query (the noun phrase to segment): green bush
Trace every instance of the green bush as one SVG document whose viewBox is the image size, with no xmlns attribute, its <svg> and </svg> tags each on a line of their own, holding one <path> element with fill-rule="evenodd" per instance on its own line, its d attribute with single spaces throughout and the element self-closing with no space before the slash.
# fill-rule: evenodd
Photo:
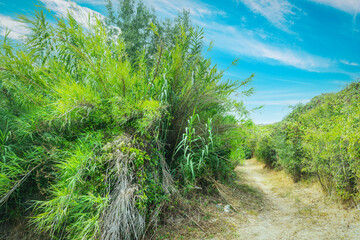
<svg viewBox="0 0 360 240">
<path fill-rule="evenodd" d="M 276 152 L 273 137 L 269 132 L 264 131 L 258 138 L 255 148 L 254 155 L 259 161 L 263 162 L 266 166 L 271 168 L 275 167 L 276 163 Z"/>
<path fill-rule="evenodd" d="M 292 112 L 281 122 L 274 125 L 270 133 L 257 130 L 255 134 L 257 141 L 255 153 L 258 159 L 279 166 L 286 170 L 296 182 L 305 175 L 311 175 L 316 176 L 325 191 L 335 195 L 346 201 L 358 202 L 360 198 L 359 190 L 360 186 L 359 184 L 360 154 L 359 148 L 360 136 L 358 131 L 360 124 L 360 83 L 354 82 L 339 92 L 320 95 L 313 98 L 308 104 L 295 106 Z M 274 154 L 273 148 L 275 148 L 276 158 L 271 158 Z"/>
<path fill-rule="evenodd" d="M 223 72 L 200 54 L 203 48 L 203 31 L 195 28 L 180 28 L 171 48 L 160 44 L 156 46 L 154 54 L 148 57 L 147 53 L 139 51 L 134 55 L 120 37 L 115 39 L 105 24 L 91 16 L 88 28 L 78 24 L 71 14 L 67 19 L 58 19 L 56 24 L 50 25 L 42 12 L 37 12 L 32 20 L 21 16 L 22 21 L 30 25 L 31 32 L 24 43 L 12 43 L 6 36 L 0 48 L 0 161 L 0 212 L 2 219 L 10 220 L 31 210 L 32 221 L 38 231 L 48 234 L 51 239 L 141 239 L 155 222 L 164 206 L 174 192 L 190 186 L 206 187 L 212 182 L 208 179 L 225 180 L 230 177 L 238 160 L 229 160 L 236 143 L 234 132 L 239 131 L 239 124 L 230 113 L 245 110 L 230 98 L 231 94 L 247 84 L 252 78 L 242 81 L 223 81 Z M 156 25 L 152 25 L 152 31 L 158 37 Z M 244 94 L 251 92 L 245 89 Z"/>
</svg>

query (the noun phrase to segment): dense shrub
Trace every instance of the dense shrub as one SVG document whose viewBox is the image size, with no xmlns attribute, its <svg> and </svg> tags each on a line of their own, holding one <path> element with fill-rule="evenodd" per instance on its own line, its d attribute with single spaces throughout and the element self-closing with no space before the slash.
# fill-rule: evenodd
<svg viewBox="0 0 360 240">
<path fill-rule="evenodd" d="M 13 43 L 5 37 L 0 50 L 0 157 L 1 161 L 0 188 L 1 219 L 9 220 L 29 210 L 37 230 L 48 234 L 53 239 L 139 239 L 156 223 L 159 213 L 175 191 L 186 189 L 208 187 L 212 179 L 221 180 L 229 179 L 238 160 L 235 156 L 239 128 L 237 120 L 230 114 L 242 109 L 230 98 L 231 94 L 247 84 L 252 78 L 242 81 L 224 81 L 222 72 L 201 54 L 203 48 L 202 31 L 189 27 L 186 31 L 182 27 L 170 48 L 158 44 L 154 56 L 140 50 L 137 55 L 127 56 L 133 51 L 127 48 L 121 37 L 115 38 L 100 20 L 92 18 L 86 29 L 70 15 L 65 19 L 57 19 L 56 25 L 50 25 L 42 12 L 37 12 L 32 20 L 22 16 L 22 21 L 30 25 L 31 32 L 24 43 Z M 158 36 L 156 26 L 152 25 L 152 31 Z"/>
<path fill-rule="evenodd" d="M 278 166 L 280 166 L 286 171 L 293 177 L 294 181 L 300 180 L 302 173 L 302 161 L 304 157 L 303 150 L 301 143 L 301 137 L 303 133 L 301 131 L 301 127 L 297 124 L 292 122 L 288 122 L 281 125 L 277 127 L 274 131 L 274 140 L 275 150 L 277 154 L 277 160 Z"/>
<path fill-rule="evenodd" d="M 339 196 L 345 200 L 359 200 L 359 168 L 360 164 L 359 157 L 360 150 L 359 146 L 360 136 L 358 130 L 359 130 L 360 112 L 359 108 L 360 104 L 359 98 L 360 94 L 360 83 L 352 83 L 339 93 L 325 96 L 322 103 L 308 112 L 304 113 L 302 121 L 306 124 L 303 140 L 303 147 L 306 152 L 308 157 L 304 158 L 304 166 L 306 171 L 317 175 L 324 189 Z M 316 119 L 315 121 L 309 121 L 310 117 Z"/>
<path fill-rule="evenodd" d="M 261 128 L 261 132 L 260 134 L 258 133 L 256 145 L 255 144 L 254 156 L 259 160 L 265 163 L 266 166 L 271 168 L 275 166 L 276 162 L 276 154 L 275 147 L 272 134 L 269 132 L 270 128 L 266 127 Z"/>
<path fill-rule="evenodd" d="M 260 160 L 264 161 L 264 156 L 270 153 L 274 154 L 274 149 L 276 154 L 276 164 L 284 169 L 292 175 L 295 181 L 299 180 L 303 175 L 312 175 L 316 176 L 324 189 L 331 194 L 338 195 L 341 199 L 358 202 L 360 195 L 359 191 L 360 165 L 360 137 L 359 133 L 360 119 L 360 83 L 354 82 L 341 91 L 337 93 L 324 94 L 313 98 L 308 104 L 295 106 L 292 112 L 281 122 L 274 125 L 270 134 L 257 131 L 255 135 L 259 135 L 255 153 Z M 273 143 L 274 148 L 271 147 Z"/>
</svg>

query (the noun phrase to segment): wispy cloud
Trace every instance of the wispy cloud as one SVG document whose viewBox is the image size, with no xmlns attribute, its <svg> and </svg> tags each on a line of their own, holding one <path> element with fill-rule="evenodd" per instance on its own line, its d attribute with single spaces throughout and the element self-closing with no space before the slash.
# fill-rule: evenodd
<svg viewBox="0 0 360 240">
<path fill-rule="evenodd" d="M 262 101 L 245 101 L 245 104 L 248 105 L 275 105 L 280 106 L 295 105 L 301 103 L 305 104 L 306 103 L 310 101 L 310 99 L 305 99 L 301 100 L 272 100 L 266 101 L 268 100 Z"/>
<path fill-rule="evenodd" d="M 105 5 L 105 1 L 103 0 L 74 0 L 74 2 L 81 4 L 88 4 L 96 6 L 99 5 Z"/>
<path fill-rule="evenodd" d="M 68 13 L 71 13 L 75 20 L 84 26 L 87 27 L 89 26 L 89 20 L 90 20 L 90 24 L 93 23 L 94 19 L 93 17 L 95 16 L 99 19 L 103 19 L 104 17 L 103 15 L 98 12 L 93 10 L 86 7 L 83 7 L 73 2 L 64 0 L 41 0 L 47 8 L 54 12 L 59 16 L 62 17 L 66 17 Z M 90 15 L 90 19 L 89 18 Z"/>
<path fill-rule="evenodd" d="M 342 85 L 340 86 L 348 84 L 352 81 L 337 80 L 334 80 L 330 82 L 337 85 Z"/>
<path fill-rule="evenodd" d="M 355 66 L 360 66 L 359 63 L 353 62 L 351 62 L 347 60 L 340 60 L 340 62 L 346 65 Z"/>
<path fill-rule="evenodd" d="M 0 14 L 0 35 L 5 36 L 6 32 L 10 30 L 10 34 L 8 36 L 9 38 L 17 40 L 23 40 L 25 36 L 25 35 L 30 33 L 30 31 L 26 26 L 26 24 L 19 22 L 15 20 L 8 16 Z"/>
<path fill-rule="evenodd" d="M 247 29 L 238 29 L 232 26 L 219 24 L 214 22 L 212 23 L 207 23 L 198 21 L 197 23 L 206 29 L 207 39 L 215 41 L 216 47 L 225 50 L 225 51 L 234 53 L 237 55 L 250 57 L 265 61 L 269 63 L 291 66 L 304 70 L 316 72 L 327 71 L 333 64 L 331 60 L 299 50 L 295 50 L 286 46 L 269 43 L 270 39 L 264 39 L 255 32 Z"/>
<path fill-rule="evenodd" d="M 274 80 L 279 81 L 293 83 L 304 85 L 307 85 L 312 86 L 313 84 L 307 82 L 299 81 L 290 80 L 282 79 L 276 79 Z"/>
<path fill-rule="evenodd" d="M 295 97 L 300 97 L 302 100 L 305 95 L 312 95 L 307 92 L 306 93 L 302 92 L 291 92 L 291 90 L 290 88 L 283 92 L 290 92 L 290 93 L 285 93 L 281 94 L 277 93 L 270 93 L 266 95 L 265 94 L 261 94 L 261 91 L 257 92 L 255 92 L 255 94 L 249 97 L 249 100 L 255 99 L 257 100 L 261 99 L 260 100 L 272 99 L 270 100 L 279 99 L 292 99 Z M 313 95 L 316 95 L 316 93 L 313 93 Z"/>
<path fill-rule="evenodd" d="M 226 14 L 225 12 L 205 3 L 197 1 L 185 0 L 180 1 L 166 0 L 144 0 L 145 4 L 152 7 L 158 12 L 167 17 L 172 17 L 176 16 L 178 12 L 183 10 L 184 9 L 189 10 L 192 16 L 197 17 L 207 16 L 212 15 L 218 15 L 225 16 Z"/>
<path fill-rule="evenodd" d="M 99 19 L 103 19 L 105 17 L 98 12 L 93 10 L 86 7 L 83 7 L 73 2 L 64 0 L 40 0 L 44 3 L 45 7 L 54 12 L 57 16 L 62 17 L 66 17 L 68 13 L 71 13 L 75 19 L 77 21 L 84 26 L 87 27 L 89 26 L 89 19 L 91 25 L 94 21 L 94 15 Z M 30 29 L 28 29 L 26 24 L 17 21 L 9 16 L 4 15 L 0 14 L 0 35 L 5 36 L 7 30 L 11 30 L 8 36 L 9 38 L 17 40 L 23 40 L 26 34 L 30 34 Z"/>
<path fill-rule="evenodd" d="M 310 1 L 325 5 L 330 6 L 332 7 L 351 14 L 356 14 L 360 12 L 360 1 L 358 0 L 308 0 Z"/>
<path fill-rule="evenodd" d="M 192 15 L 192 19 L 194 23 L 204 28 L 206 35 L 209 40 L 214 40 L 216 44 L 216 48 L 234 53 L 239 56 L 245 56 L 254 58 L 272 63 L 286 65 L 309 71 L 321 71 L 329 68 L 332 64 L 330 60 L 322 57 L 316 56 L 300 50 L 294 50 L 285 46 L 278 46 L 269 43 L 270 40 L 264 32 L 237 28 L 229 25 L 220 24 L 216 21 L 210 21 L 211 17 L 215 17 L 219 15 L 225 15 L 224 12 L 208 4 L 197 1 L 184 0 L 176 2 L 169 0 L 145 0 L 146 5 L 153 7 L 164 16 L 173 16 L 183 9 L 189 9 Z M 285 27 L 292 23 L 285 18 L 289 15 L 294 15 L 293 10 L 297 8 L 292 5 L 286 0 L 240 0 L 245 4 L 265 17 L 275 25 L 282 28 L 287 28 Z"/>
<path fill-rule="evenodd" d="M 244 3 L 252 12 L 262 15 L 264 17 L 275 26 L 283 30 L 288 31 L 289 27 L 294 23 L 287 18 L 295 14 L 293 10 L 297 8 L 286 0 L 238 0 L 236 1 Z"/>
</svg>

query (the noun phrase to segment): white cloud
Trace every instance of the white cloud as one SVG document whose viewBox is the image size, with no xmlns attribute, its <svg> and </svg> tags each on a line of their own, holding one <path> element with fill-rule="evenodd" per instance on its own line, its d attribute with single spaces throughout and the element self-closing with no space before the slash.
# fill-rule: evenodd
<svg viewBox="0 0 360 240">
<path fill-rule="evenodd" d="M 99 19 L 103 19 L 105 17 L 98 12 L 90 9 L 86 7 L 83 7 L 73 2 L 64 0 L 40 0 L 44 3 L 45 7 L 56 13 L 57 16 L 62 17 L 66 17 L 69 11 L 72 14 L 76 21 L 77 21 L 84 26 L 87 27 L 89 26 L 89 17 L 90 15 L 90 24 L 94 23 L 94 15 Z M 17 21 L 8 16 L 0 14 L 0 35 L 5 36 L 7 30 L 11 30 L 11 31 L 8 37 L 13 39 L 20 40 L 24 39 L 24 35 L 25 35 L 30 33 L 30 29 L 27 28 L 25 24 Z"/>
<path fill-rule="evenodd" d="M 295 50 L 281 45 L 277 45 L 270 43 L 271 39 L 267 34 L 258 30 L 254 31 L 243 29 L 238 29 L 229 25 L 220 24 L 216 22 L 211 22 L 212 17 L 226 14 L 210 5 L 196 1 L 184 0 L 180 1 L 164 0 L 145 0 L 144 2 L 149 6 L 151 6 L 163 16 L 168 17 L 174 16 L 184 8 L 189 9 L 193 17 L 192 21 L 199 26 L 204 28 L 207 39 L 214 40 L 216 48 L 231 52 L 237 55 L 250 57 L 273 63 L 281 64 L 295 67 L 301 69 L 311 71 L 319 71 L 328 70 L 333 63 L 328 59 L 316 56 L 300 50 Z M 237 0 L 242 2 L 255 12 L 259 13 L 265 17 L 276 26 L 286 30 L 291 23 L 286 18 L 292 15 L 297 8 L 291 4 L 286 0 Z"/>
<path fill-rule="evenodd" d="M 339 85 L 345 85 L 350 83 L 351 81 L 338 80 L 335 80 L 331 81 L 331 83 Z"/>
<path fill-rule="evenodd" d="M 285 46 L 271 43 L 271 39 L 264 39 L 260 36 L 258 36 L 257 32 L 245 29 L 237 29 L 231 26 L 219 24 L 215 22 L 211 23 L 206 23 L 198 21 L 196 23 L 205 28 L 206 37 L 210 40 L 214 40 L 216 47 L 235 54 L 236 55 L 245 56 L 262 60 L 270 63 L 274 63 L 291 66 L 301 69 L 314 72 L 327 71 L 333 64 L 331 60 L 299 50 L 294 50 Z"/>
<path fill-rule="evenodd" d="M 269 21 L 275 26 L 283 30 L 288 31 L 288 27 L 293 23 L 287 19 L 290 16 L 295 14 L 294 11 L 295 7 L 290 3 L 286 0 L 238 0 L 236 1 L 241 2 L 244 4 L 253 12 L 261 15 Z"/>
<path fill-rule="evenodd" d="M 350 62 L 347 60 L 340 60 L 340 62 L 346 65 L 355 66 L 360 66 L 359 63 L 354 62 Z"/>
<path fill-rule="evenodd" d="M 310 99 L 306 99 L 302 100 L 281 100 L 257 101 L 245 101 L 245 104 L 248 105 L 272 105 L 272 106 L 276 105 L 280 106 L 295 105 L 301 103 L 305 104 L 306 103 L 310 101 Z"/>
<path fill-rule="evenodd" d="M 64 0 L 41 0 L 41 2 L 43 2 L 47 8 L 54 12 L 59 16 L 62 17 L 66 17 L 68 13 L 69 12 L 70 12 L 77 22 L 78 22 L 84 26 L 87 27 L 89 26 L 89 15 L 90 17 L 90 24 L 94 23 L 94 16 L 95 16 L 99 19 L 103 19 L 104 17 L 103 15 L 98 12 L 93 10 L 86 7 L 83 7 L 73 2 Z"/>
<path fill-rule="evenodd" d="M 206 15 L 207 17 L 223 13 L 210 5 L 188 0 L 180 1 L 175 3 L 169 0 L 146 0 L 145 3 L 152 6 L 159 11 L 166 12 L 167 16 L 170 14 L 175 14 L 182 9 L 186 8 L 190 9 L 195 16 L 192 21 L 206 29 L 205 33 L 209 40 L 215 40 L 216 47 L 239 56 L 244 56 L 258 59 L 270 63 L 286 65 L 309 71 L 320 71 L 327 70 L 332 66 L 332 62 L 328 59 L 313 55 L 306 52 L 292 49 L 285 46 L 268 43 L 272 39 L 265 38 L 257 31 L 253 31 L 245 29 L 238 29 L 232 26 L 217 23 L 206 20 L 206 22 L 199 20 L 202 16 Z M 59 16 L 63 17 L 67 15 L 68 11 L 72 13 L 76 20 L 87 27 L 89 14 L 98 16 L 100 19 L 104 16 L 93 10 L 65 0 L 41 0 L 45 6 L 54 12 Z M 4 16 L 0 23 L 2 25 L 13 26 L 14 32 L 12 38 L 19 38 L 21 33 L 25 32 L 24 26 Z M 278 11 L 282 5 L 289 7 L 284 0 L 275 0 L 276 4 L 268 0 L 254 0 L 255 3 L 267 3 L 270 9 L 274 9 Z M 280 22 L 285 21 L 284 12 L 277 17 Z M 287 14 L 290 10 L 285 11 Z"/>
<path fill-rule="evenodd" d="M 92 5 L 96 6 L 97 5 L 105 5 L 105 1 L 103 0 L 74 0 L 74 2 L 78 3 L 83 4 L 83 3 Z"/>
<path fill-rule="evenodd" d="M 360 1 L 358 0 L 308 0 L 310 1 L 321 4 L 329 6 L 345 12 L 347 12 L 351 14 L 356 14 L 360 12 Z"/>
<path fill-rule="evenodd" d="M 314 84 L 312 84 L 307 82 L 299 81 L 290 80 L 282 79 L 275 79 L 278 81 L 287 82 L 299 84 L 304 85 L 310 85 L 310 86 Z"/>
<path fill-rule="evenodd" d="M 189 10 L 192 16 L 199 17 L 201 17 L 207 15 L 220 15 L 225 16 L 226 14 L 223 10 L 219 10 L 205 3 L 201 3 L 196 1 L 186 0 L 177 1 L 169 0 L 144 0 L 145 4 L 151 7 L 152 7 L 158 12 L 167 17 L 172 17 L 176 16 L 178 12 L 183 10 L 184 9 Z"/>
<path fill-rule="evenodd" d="M 0 35 L 5 36 L 6 32 L 10 30 L 10 34 L 8 36 L 9 38 L 17 40 L 23 40 L 25 36 L 25 35 L 30 33 L 30 31 L 26 26 L 26 24 L 19 22 L 15 20 L 8 16 L 0 14 Z"/>
</svg>

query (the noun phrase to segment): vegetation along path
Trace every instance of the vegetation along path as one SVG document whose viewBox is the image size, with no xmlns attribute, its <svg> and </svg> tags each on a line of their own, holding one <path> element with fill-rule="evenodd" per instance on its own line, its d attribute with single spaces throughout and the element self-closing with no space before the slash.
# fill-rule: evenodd
<svg viewBox="0 0 360 240">
<path fill-rule="evenodd" d="M 360 239 L 360 213 L 359 209 L 345 209 L 332 201 L 322 193 L 321 188 L 316 184 L 310 181 L 293 184 L 291 179 L 282 172 L 277 172 L 273 170 L 264 169 L 262 165 L 255 160 L 247 160 L 244 165 L 237 168 L 237 173 L 249 183 L 263 192 L 266 204 L 266 208 L 258 213 L 251 214 L 247 214 L 247 224 L 240 224 L 236 235 L 241 239 Z"/>
</svg>

